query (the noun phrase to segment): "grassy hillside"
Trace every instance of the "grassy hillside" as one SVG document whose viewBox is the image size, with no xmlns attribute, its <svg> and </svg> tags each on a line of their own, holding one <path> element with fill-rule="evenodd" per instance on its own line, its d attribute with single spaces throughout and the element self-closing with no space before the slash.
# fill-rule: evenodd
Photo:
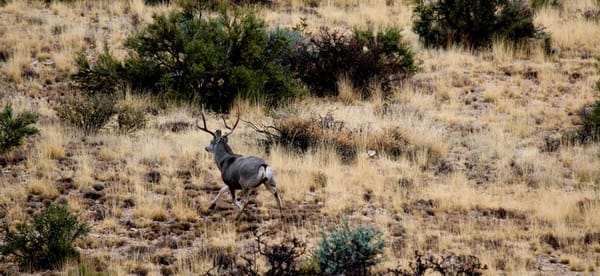
<svg viewBox="0 0 600 276">
<path fill-rule="evenodd" d="M 159 107 L 149 98 L 129 94 L 124 102 L 147 110 L 148 127 L 125 135 L 115 132 L 115 121 L 91 137 L 61 122 L 54 108 L 74 93 L 67 80 L 76 70 L 75 59 L 81 50 L 93 58 L 106 46 L 117 58 L 125 57 L 124 39 L 152 20 L 152 13 L 165 13 L 177 7 L 164 5 L 146 6 L 143 0 L 111 1 L 75 1 L 75 3 L 12 1 L 0 8 L 0 107 L 9 102 L 16 111 L 34 111 L 41 115 L 37 124 L 40 134 L 0 160 L 0 220 L 14 224 L 26 220 L 49 202 L 63 200 L 93 226 L 89 235 L 79 243 L 82 265 L 68 264 L 61 272 L 101 271 L 110 275 L 175 273 L 192 276 L 210 271 L 216 260 L 245 251 L 253 241 L 252 231 L 269 232 L 274 243 L 293 236 L 305 242 L 312 251 L 321 239 L 321 233 L 348 219 L 350 224 L 373 227 L 383 231 L 387 259 L 376 268 L 407 267 L 415 250 L 437 254 L 464 254 L 476 256 L 488 267 L 484 274 L 569 273 L 598 271 L 600 261 L 600 145 L 569 143 L 562 137 L 580 125 L 579 111 L 599 98 L 594 84 L 599 80 L 596 58 L 600 52 L 600 27 L 597 20 L 585 17 L 600 8 L 590 0 L 565 1 L 561 8 L 542 8 L 534 18 L 553 38 L 554 54 L 545 56 L 541 48 L 515 50 L 500 40 L 488 50 L 477 52 L 456 48 L 441 50 L 423 48 L 412 30 L 412 6 L 406 1 L 278 0 L 276 6 L 260 8 L 260 15 L 271 26 L 294 26 L 304 18 L 310 32 L 324 26 L 342 29 L 357 26 L 399 26 L 421 62 L 422 71 L 394 89 L 391 98 L 383 100 L 378 91 L 371 100 L 362 100 L 349 82 L 342 79 L 338 98 L 304 98 L 274 109 L 238 100 L 242 119 L 258 124 L 270 125 L 289 117 L 319 122 L 327 117 L 344 125 L 331 135 L 352 138 L 357 157 L 349 162 L 340 157 L 333 146 L 323 143 L 302 154 L 276 145 L 268 153 L 260 142 L 261 135 L 243 122 L 229 139 L 234 152 L 265 157 L 275 169 L 284 206 L 285 219 L 280 219 L 275 200 L 263 187 L 257 190 L 249 214 L 236 221 L 237 212 L 227 195 L 212 213 L 206 209 L 223 184 L 211 155 L 203 150 L 212 137 L 191 127 L 172 132 L 172 123 L 194 123 L 200 113 L 196 106 Z M 379 151 L 372 158 L 367 154 L 374 142 L 390 139 L 401 146 L 398 155 Z M 207 113 L 209 129 L 224 128 L 219 114 Z M 12 263 L 1 263 L 0 271 L 15 271 Z"/>
</svg>

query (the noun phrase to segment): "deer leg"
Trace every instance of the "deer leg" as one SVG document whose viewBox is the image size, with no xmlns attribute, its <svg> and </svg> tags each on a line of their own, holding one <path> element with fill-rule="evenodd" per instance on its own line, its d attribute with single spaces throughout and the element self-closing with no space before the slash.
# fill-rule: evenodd
<svg viewBox="0 0 600 276">
<path fill-rule="evenodd" d="M 237 200 L 236 196 L 235 191 L 234 189 L 230 189 L 231 194 L 234 205 L 235 205 L 239 208 L 240 208 L 241 210 L 242 206 L 238 200 Z M 243 191 L 242 192 L 243 194 Z"/>
<path fill-rule="evenodd" d="M 218 199 L 222 196 L 222 194 L 230 190 L 228 186 L 224 186 L 219 192 L 215 198 L 211 203 L 209 209 L 211 210 L 215 208 L 216 207 L 216 203 Z"/>
<path fill-rule="evenodd" d="M 267 188 L 274 196 L 277 202 L 281 217 L 283 217 L 283 214 L 281 200 L 277 190 L 276 186 L 270 183 L 265 183 Z"/>
<path fill-rule="evenodd" d="M 236 217 L 237 218 L 241 217 L 240 216 L 244 211 L 246 207 L 249 202 L 249 196 L 250 192 L 247 190 L 242 190 L 243 197 L 242 204 L 242 205 L 238 214 Z"/>
<path fill-rule="evenodd" d="M 241 202 L 236 199 L 234 195 L 234 202 L 235 204 L 240 210 L 243 209 L 243 201 Z M 242 189 L 240 193 L 240 197 L 245 197 L 246 193 L 246 191 Z"/>
</svg>

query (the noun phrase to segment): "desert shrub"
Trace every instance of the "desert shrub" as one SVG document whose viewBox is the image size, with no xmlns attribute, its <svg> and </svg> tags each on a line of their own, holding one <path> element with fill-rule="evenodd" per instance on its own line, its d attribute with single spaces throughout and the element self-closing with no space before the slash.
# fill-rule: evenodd
<svg viewBox="0 0 600 276">
<path fill-rule="evenodd" d="M 103 127 L 116 112 L 115 100 L 110 96 L 102 94 L 97 95 L 83 96 L 78 96 L 55 108 L 60 119 L 82 130 L 85 135 L 90 135 L 95 133 Z"/>
<path fill-rule="evenodd" d="M 414 59 L 414 54 L 407 44 L 403 42 L 400 29 L 393 27 L 378 30 L 368 29 L 356 29 L 349 35 L 323 27 L 318 33 L 306 41 L 297 45 L 297 50 L 288 58 L 288 62 L 293 70 L 304 83 L 310 87 L 312 94 L 319 96 L 338 95 L 338 79 L 343 76 L 352 81 L 353 85 L 361 92 L 364 98 L 369 97 L 368 85 L 372 82 L 381 82 L 385 91 L 396 81 L 402 80 L 417 70 Z"/>
<path fill-rule="evenodd" d="M 118 107 L 116 111 L 117 117 L 117 123 L 118 129 L 120 133 L 127 133 L 144 128 L 146 126 L 147 120 L 145 111 L 138 107 L 130 105 L 123 105 Z"/>
<path fill-rule="evenodd" d="M 531 0 L 531 7 L 535 10 L 548 7 L 555 8 L 561 8 L 563 5 L 563 0 Z"/>
<path fill-rule="evenodd" d="M 0 154 L 6 153 L 13 148 L 19 146 L 23 143 L 23 139 L 27 137 L 39 133 L 38 129 L 30 125 L 35 123 L 38 117 L 36 114 L 29 112 L 25 112 L 18 114 L 13 114 L 13 110 L 11 104 L 6 104 L 2 112 L 0 112 Z"/>
<path fill-rule="evenodd" d="M 600 137 L 600 100 L 597 100 L 596 102 L 590 105 L 584 107 L 577 113 L 581 119 L 581 126 L 578 130 L 573 133 L 569 133 L 567 139 L 571 142 L 580 142 L 578 143 L 594 142 L 598 141 Z M 596 82 L 596 90 L 600 91 L 600 80 Z M 600 58 L 598 58 L 598 62 L 600 63 Z"/>
<path fill-rule="evenodd" d="M 274 244 L 270 244 L 265 240 L 265 236 L 270 233 L 259 233 L 255 231 L 254 233 L 256 244 L 249 250 L 253 252 L 257 252 L 266 259 L 267 268 L 268 268 L 264 275 L 299 275 L 299 262 L 300 258 L 306 251 L 305 243 L 296 238 L 287 238 L 279 243 Z"/>
<path fill-rule="evenodd" d="M 484 0 L 459 0 L 455 1 L 445 0 L 437 0 L 433 1 L 421 1 L 414 9 L 416 18 L 412 29 L 419 35 L 421 41 L 428 47 L 447 47 L 458 44 L 468 48 L 475 48 L 488 47 L 495 38 L 503 38 L 515 43 L 522 43 L 531 38 L 543 38 L 548 35 L 539 27 L 535 26 L 533 22 L 534 16 L 532 9 L 522 0 L 494 0 L 490 1 Z"/>
<path fill-rule="evenodd" d="M 256 131 L 263 136 L 261 142 L 268 152 L 274 144 L 280 145 L 288 149 L 298 153 L 303 153 L 311 149 L 315 149 L 321 146 L 329 146 L 334 149 L 343 162 L 351 162 L 357 157 L 357 141 L 354 137 L 350 129 L 345 128 L 342 121 L 338 121 L 333 118 L 331 112 L 324 116 L 309 118 L 290 117 L 276 120 L 273 126 L 256 125 L 250 122 L 246 122 Z"/>
<path fill-rule="evenodd" d="M 263 100 L 272 105 L 301 94 L 303 90 L 286 66 L 279 62 L 279 54 L 290 44 L 280 32 L 267 30 L 264 21 L 258 18 L 254 11 L 236 8 L 232 11 L 221 10 L 216 17 L 203 16 L 194 10 L 185 10 L 164 15 L 155 15 L 152 23 L 126 41 L 126 46 L 132 50 L 131 56 L 124 61 L 125 78 L 133 90 L 153 94 L 168 100 L 195 102 L 201 102 L 211 109 L 219 111 L 228 111 L 235 97 L 240 97 L 253 100 Z"/>
<path fill-rule="evenodd" d="M 449 254 L 440 257 L 432 255 L 425 255 L 419 251 L 415 251 L 414 260 L 410 261 L 409 269 L 389 269 L 387 275 L 409 275 L 414 276 L 431 275 L 431 273 L 438 273 L 441 275 L 482 275 L 481 269 L 482 270 L 488 269 L 486 265 L 481 264 L 480 260 L 476 256 L 468 255 L 461 255 Z"/>
<path fill-rule="evenodd" d="M 582 124 L 577 134 L 577 137 L 580 143 L 593 142 L 598 141 L 600 137 L 600 100 L 589 106 L 583 108 L 579 113 L 580 118 Z"/>
<path fill-rule="evenodd" d="M 146 0 L 143 2 L 147 5 L 155 6 L 158 5 L 165 4 L 169 4 L 172 2 L 169 0 Z"/>
<path fill-rule="evenodd" d="M 89 232 L 90 228 L 88 224 L 79 220 L 70 210 L 66 204 L 62 203 L 48 206 L 39 214 L 34 216 L 33 224 L 22 223 L 17 225 L 15 230 L 11 229 L 7 223 L 4 224 L 4 242 L 0 247 L 0 251 L 4 257 L 17 263 L 22 270 L 31 272 L 48 269 L 58 269 L 68 260 L 79 255 L 72 243 L 79 238 L 84 236 Z"/>
<path fill-rule="evenodd" d="M 275 4 L 275 0 L 206 0 L 202 1 L 192 0 L 184 0 L 179 2 L 181 7 L 188 8 L 192 7 L 195 9 L 205 9 L 207 10 L 216 11 L 220 9 L 224 9 L 235 6 L 253 6 L 258 5 L 267 6 L 271 6 Z"/>
<path fill-rule="evenodd" d="M 315 253 L 315 258 L 318 260 L 321 273 L 327 275 L 368 275 L 371 267 L 381 262 L 383 253 L 384 242 L 380 231 L 361 226 L 352 228 L 345 222 L 331 233 L 322 232 L 322 240 L 318 248 Z"/>
</svg>

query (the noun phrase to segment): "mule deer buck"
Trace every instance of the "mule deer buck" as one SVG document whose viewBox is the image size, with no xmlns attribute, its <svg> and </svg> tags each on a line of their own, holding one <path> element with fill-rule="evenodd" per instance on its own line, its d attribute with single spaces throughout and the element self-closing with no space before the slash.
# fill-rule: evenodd
<svg viewBox="0 0 600 276">
<path fill-rule="evenodd" d="M 249 201 L 250 190 L 264 184 L 276 199 L 280 214 L 283 217 L 281 202 L 276 185 L 276 180 L 272 168 L 264 159 L 254 156 L 244 156 L 234 153 L 228 143 L 228 136 L 233 133 L 239 122 L 240 118 L 239 106 L 238 109 L 238 115 L 233 127 L 229 127 L 224 117 L 222 117 L 224 123 L 229 132 L 224 134 L 219 129 L 213 132 L 207 129 L 204 109 L 202 109 L 202 115 L 203 127 L 200 126 L 197 119 L 196 124 L 197 128 L 212 135 L 212 139 L 209 145 L 206 146 L 205 151 L 213 153 L 215 162 L 221 173 L 222 179 L 226 185 L 220 190 L 215 198 L 211 203 L 209 209 L 212 210 L 216 207 L 216 202 L 222 195 L 228 191 L 230 192 L 234 203 L 240 210 L 238 217 L 241 215 Z M 241 190 L 241 196 L 243 196 L 243 201 L 241 204 L 236 198 L 235 190 Z"/>
</svg>

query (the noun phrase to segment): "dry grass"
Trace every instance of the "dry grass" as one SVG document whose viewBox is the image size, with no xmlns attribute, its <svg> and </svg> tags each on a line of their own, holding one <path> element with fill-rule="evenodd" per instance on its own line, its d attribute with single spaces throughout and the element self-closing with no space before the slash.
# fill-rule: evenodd
<svg viewBox="0 0 600 276">
<path fill-rule="evenodd" d="M 598 55 L 598 23 L 581 17 L 583 9 L 594 8 L 592 1 L 567 1 L 562 10 L 542 9 L 535 18 L 553 37 L 558 54 L 544 58 L 539 49 L 513 49 L 499 40 L 488 52 L 476 53 L 454 48 L 443 50 L 421 49 L 416 35 L 410 31 L 412 9 L 399 1 L 334 1 L 281 0 L 290 8 L 260 11 L 271 26 L 293 26 L 304 16 L 312 31 L 325 24 L 333 27 L 398 25 L 423 62 L 422 71 L 396 90 L 388 101 L 378 96 L 362 101 L 347 80 L 340 80 L 340 96 L 334 99 L 302 99 L 274 110 L 238 100 L 243 119 L 268 125 L 283 117 L 305 122 L 329 115 L 343 123 L 344 131 L 328 133 L 324 141 L 344 143 L 357 152 L 350 162 L 342 158 L 332 143 L 319 143 L 303 154 L 275 145 L 268 154 L 257 141 L 258 134 L 242 122 L 229 142 L 236 152 L 264 156 L 275 169 L 286 212 L 291 219 L 280 221 L 273 196 L 261 187 L 253 197 L 249 216 L 237 222 L 228 194 L 212 214 L 205 209 L 223 183 L 211 156 L 203 150 L 211 137 L 193 129 L 176 132 L 165 131 L 161 125 L 172 122 L 193 123 L 199 113 L 194 107 L 173 107 L 149 116 L 148 128 L 125 135 L 116 133 L 113 124 L 90 138 L 59 123 L 52 108 L 56 96 L 66 92 L 64 80 L 74 69 L 73 60 L 78 51 L 98 52 L 106 45 L 118 56 L 124 56 L 123 41 L 135 28 L 151 20 L 151 13 L 173 9 L 169 6 L 148 7 L 140 0 L 123 1 L 78 1 L 72 4 L 56 2 L 46 8 L 41 2 L 13 1 L 0 9 L 0 48 L 7 49 L 10 59 L 0 63 L 0 96 L 0 104 L 11 102 L 17 111 L 31 110 L 40 113 L 40 134 L 12 156 L 25 159 L 0 168 L 0 215 L 13 223 L 26 220 L 46 200 L 66 199 L 71 207 L 94 226 L 91 234 L 82 245 L 84 265 L 112 274 L 144 273 L 157 274 L 166 266 L 183 275 L 208 272 L 219 252 L 237 252 L 247 247 L 250 229 L 276 230 L 275 239 L 292 236 L 300 237 L 313 249 L 319 241 L 319 230 L 334 225 L 342 218 L 381 229 L 388 244 L 388 258 L 381 267 L 393 267 L 398 261 L 406 263 L 414 250 L 473 254 L 489 267 L 489 274 L 535 274 L 543 258 L 554 258 L 556 262 L 548 267 L 556 272 L 597 270 L 600 241 L 593 238 L 600 227 L 600 195 L 597 188 L 600 178 L 600 145 L 561 145 L 556 152 L 543 151 L 544 138 L 575 127 L 573 113 L 598 98 L 592 84 L 599 78 L 593 57 Z M 153 106 L 148 99 L 129 95 L 123 104 L 144 108 Z M 208 128 L 222 128 L 221 118 L 208 113 Z M 173 263 L 165 266 L 156 261 L 158 255 L 175 257 Z M 82 191 L 100 190 L 98 199 L 84 197 Z M 77 263 L 64 268 L 65 274 L 79 270 Z M 160 173 L 160 181 L 150 181 L 150 173 Z M 370 158 L 366 151 L 376 149 L 378 154 Z M 317 2 L 316 6 L 307 8 L 308 2 Z M 398 146 L 399 155 L 389 150 Z"/>
</svg>

